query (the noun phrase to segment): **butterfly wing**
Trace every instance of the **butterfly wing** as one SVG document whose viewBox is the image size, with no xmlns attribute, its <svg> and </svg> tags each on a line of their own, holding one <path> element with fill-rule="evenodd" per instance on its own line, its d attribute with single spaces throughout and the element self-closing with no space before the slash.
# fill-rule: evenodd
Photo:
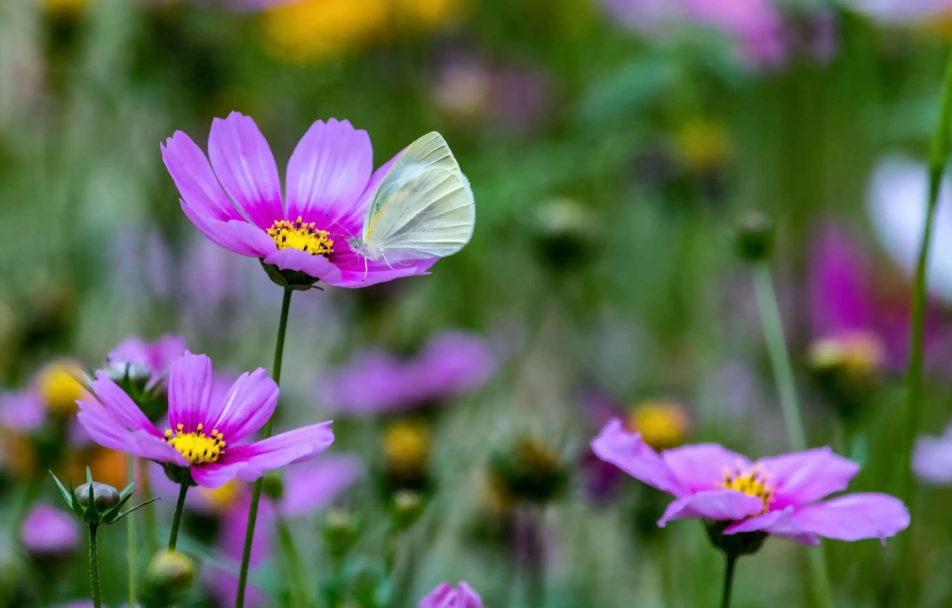
<svg viewBox="0 0 952 608">
<path fill-rule="evenodd" d="M 457 252 L 470 241 L 475 225 L 475 206 L 471 187 L 444 139 L 439 133 L 431 132 L 415 141 L 401 153 L 388 172 L 368 208 L 364 226 L 363 240 L 372 260 L 382 257 L 391 263 L 410 260 L 449 256 Z"/>
</svg>

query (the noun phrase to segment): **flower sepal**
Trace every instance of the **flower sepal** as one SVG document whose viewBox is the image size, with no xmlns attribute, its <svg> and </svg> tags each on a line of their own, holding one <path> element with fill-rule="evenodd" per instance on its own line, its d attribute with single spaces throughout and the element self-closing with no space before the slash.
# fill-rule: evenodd
<svg viewBox="0 0 952 608">
<path fill-rule="evenodd" d="M 166 462 L 167 463 L 161 463 L 164 471 L 168 479 L 178 485 L 186 485 L 190 487 L 194 487 L 198 485 L 193 479 L 189 468 Z"/>
<path fill-rule="evenodd" d="M 769 534 L 761 531 L 749 532 L 743 532 L 735 534 L 724 534 L 725 529 L 733 522 L 729 521 L 706 521 L 705 526 L 708 536 L 713 545 L 729 557 L 736 557 L 754 554 L 760 550 Z"/>
<path fill-rule="evenodd" d="M 300 271 L 295 271 L 280 269 L 276 265 L 265 263 L 264 259 L 259 258 L 259 262 L 269 278 L 276 284 L 284 288 L 288 288 L 298 291 L 307 291 L 313 288 L 319 279 Z"/>
<path fill-rule="evenodd" d="M 134 492 L 134 483 L 128 486 L 120 492 L 111 486 L 93 481 L 90 469 L 87 466 L 87 482 L 74 490 L 71 483 L 68 490 L 52 472 L 50 472 L 63 498 L 70 510 L 90 526 L 109 525 L 117 522 L 130 513 L 158 499 L 152 499 L 122 512 L 121 510 L 131 497 Z"/>
</svg>

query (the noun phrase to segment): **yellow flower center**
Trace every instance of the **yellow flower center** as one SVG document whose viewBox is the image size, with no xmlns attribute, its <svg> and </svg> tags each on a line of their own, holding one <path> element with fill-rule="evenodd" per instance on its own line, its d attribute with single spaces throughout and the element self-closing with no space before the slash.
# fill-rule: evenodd
<svg viewBox="0 0 952 608">
<path fill-rule="evenodd" d="M 747 495 L 760 498 L 764 505 L 762 513 L 767 511 L 769 503 L 773 500 L 773 488 L 768 485 L 768 475 L 756 466 L 746 472 L 739 469 L 732 470 L 725 467 L 723 483 L 717 484 L 718 488 L 735 490 Z"/>
<path fill-rule="evenodd" d="M 279 250 L 290 248 L 297 249 L 313 255 L 323 255 L 327 258 L 333 251 L 334 241 L 328 237 L 328 232 L 316 229 L 314 223 L 306 223 L 299 217 L 294 221 L 280 220 L 275 222 L 272 227 L 267 231 L 277 246 Z"/>
<path fill-rule="evenodd" d="M 81 384 L 75 378 L 82 374 L 82 370 L 76 365 L 69 363 L 54 363 L 48 367 L 39 375 L 38 382 L 39 390 L 50 411 L 58 415 L 72 415 L 78 408 L 76 401 L 84 397 L 84 390 Z"/>
<path fill-rule="evenodd" d="M 206 436 L 203 432 L 203 427 L 200 423 L 195 432 L 184 433 L 182 424 L 178 424 L 175 432 L 168 428 L 165 432 L 166 442 L 180 452 L 190 465 L 212 462 L 216 462 L 221 455 L 225 453 L 224 449 L 226 444 L 221 433 L 213 429 L 211 436 Z"/>
<path fill-rule="evenodd" d="M 397 422 L 390 426 L 385 433 L 383 441 L 383 451 L 388 468 L 393 471 L 408 474 L 422 472 L 426 467 L 430 459 L 431 441 L 429 429 L 423 424 L 412 422 Z"/>
<path fill-rule="evenodd" d="M 657 401 L 649 401 L 635 408 L 631 413 L 629 419 L 629 425 L 631 429 L 641 434 L 643 441 L 656 450 L 668 449 L 680 445 L 689 426 L 689 419 L 683 407 L 679 404 L 673 402 Z"/>
</svg>

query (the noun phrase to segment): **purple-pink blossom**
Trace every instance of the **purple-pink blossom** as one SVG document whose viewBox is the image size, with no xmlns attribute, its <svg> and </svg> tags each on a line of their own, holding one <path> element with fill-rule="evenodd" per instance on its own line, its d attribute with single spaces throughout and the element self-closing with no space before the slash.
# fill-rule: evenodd
<svg viewBox="0 0 952 608">
<path fill-rule="evenodd" d="M 329 422 L 302 427 L 255 443 L 245 442 L 270 419 L 278 400 L 279 389 L 262 368 L 240 375 L 222 399 L 213 399 L 212 361 L 206 355 L 195 355 L 187 351 L 171 365 L 168 384 L 169 426 L 164 432 L 159 431 L 127 394 L 104 373 L 99 372 L 92 386 L 98 400 L 80 401 L 79 420 L 94 441 L 106 447 L 140 457 L 189 469 L 193 480 L 200 486 L 216 488 L 233 479 L 253 481 L 268 471 L 311 458 L 328 447 L 334 439 Z"/>
<path fill-rule="evenodd" d="M 46 418 L 47 409 L 41 397 L 35 390 L 28 389 L 20 391 L 0 393 L 0 428 L 17 433 L 28 434 L 42 426 Z"/>
<path fill-rule="evenodd" d="M 61 555 L 70 552 L 76 548 L 80 541 L 80 536 L 78 526 L 72 515 L 48 505 L 40 503 L 33 506 L 22 523 L 20 539 L 25 549 L 31 554 L 37 556 L 44 556 Z"/>
<path fill-rule="evenodd" d="M 833 453 L 829 448 L 820 448 L 752 461 L 717 444 L 692 445 L 656 452 L 643 442 L 639 434 L 626 432 L 619 419 L 610 422 L 592 442 L 592 449 L 598 457 L 617 466 L 638 480 L 675 496 L 658 523 L 662 528 L 670 520 L 688 518 L 730 522 L 723 533 L 760 532 L 793 539 L 803 544 L 817 545 L 820 537 L 849 541 L 871 538 L 886 539 L 907 528 L 910 522 L 909 512 L 899 499 L 882 493 L 849 494 L 822 501 L 828 495 L 844 490 L 859 470 L 858 465 Z"/>
<path fill-rule="evenodd" d="M 154 342 L 146 342 L 136 336 L 129 337 L 120 342 L 107 356 L 107 360 L 110 366 L 120 372 L 128 370 L 131 375 L 141 374 L 155 381 L 163 377 L 168 371 L 172 363 L 186 351 L 186 342 L 184 338 L 177 335 L 167 334 Z"/>
<path fill-rule="evenodd" d="M 432 338 L 414 358 L 402 359 L 381 351 L 371 351 L 357 357 L 350 365 L 332 372 L 322 382 L 323 404 L 335 412 L 358 415 L 399 411 L 440 402 L 461 395 L 482 385 L 494 372 L 497 364 L 495 355 L 485 340 L 477 336 L 450 330 Z"/>
<path fill-rule="evenodd" d="M 452 587 L 449 583 L 442 583 L 438 586 L 419 602 L 418 608 L 482 608 L 483 604 L 480 596 L 465 582 L 460 582 L 457 588 Z"/>
<path fill-rule="evenodd" d="M 952 425 L 946 427 L 942 436 L 921 436 L 917 439 L 913 455 L 912 467 L 917 477 L 928 483 L 939 485 L 945 485 L 952 484 Z"/>
<path fill-rule="evenodd" d="M 162 147 L 163 159 L 180 192 L 182 209 L 192 222 L 213 242 L 240 255 L 255 257 L 282 270 L 300 272 L 334 286 L 352 288 L 363 287 L 406 276 L 426 274 L 438 257 L 391 264 L 366 258 L 350 247 L 349 240 L 362 233 L 366 210 L 395 157 L 373 172 L 373 153 L 368 132 L 355 129 L 347 120 L 316 121 L 297 145 L 288 163 L 284 198 L 275 160 L 268 144 L 252 118 L 233 112 L 228 118 L 213 120 L 208 145 L 208 158 L 186 134 L 178 130 Z"/>
</svg>

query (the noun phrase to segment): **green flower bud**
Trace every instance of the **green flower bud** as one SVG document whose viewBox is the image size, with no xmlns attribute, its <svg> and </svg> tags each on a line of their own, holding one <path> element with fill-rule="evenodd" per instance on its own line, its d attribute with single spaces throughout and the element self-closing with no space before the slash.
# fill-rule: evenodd
<svg viewBox="0 0 952 608">
<path fill-rule="evenodd" d="M 165 595 L 170 595 L 187 590 L 195 578 L 197 568 L 194 560 L 185 554 L 174 550 L 162 550 L 154 555 L 148 567 L 144 580 L 144 585 L 150 592 Z"/>
<path fill-rule="evenodd" d="M 326 517 L 323 533 L 326 545 L 333 559 L 341 559 L 347 555 L 358 539 L 360 532 L 356 518 L 346 511 L 338 510 L 331 510 Z"/>
<path fill-rule="evenodd" d="M 558 454 L 548 446 L 529 437 L 518 438 L 508 449 L 497 451 L 490 460 L 490 468 L 493 479 L 513 499 L 539 503 L 551 501 L 562 492 L 568 482 L 568 473 Z"/>
<path fill-rule="evenodd" d="M 393 496 L 392 513 L 392 519 L 394 528 L 400 531 L 406 530 L 413 526 L 422 514 L 425 508 L 425 503 L 421 494 L 411 491 L 403 490 L 398 492 Z"/>
<path fill-rule="evenodd" d="M 759 212 L 753 211 L 745 214 L 738 218 L 735 227 L 735 245 L 738 255 L 747 262 L 757 262 L 765 260 L 771 256 L 774 244 L 774 225 L 767 216 Z"/>
<path fill-rule="evenodd" d="M 74 494 L 80 506 L 87 509 L 89 505 L 89 489 L 91 484 L 93 490 L 93 498 L 96 508 L 101 512 L 106 511 L 116 506 L 121 500 L 119 491 L 115 488 L 104 483 L 98 482 L 84 483 L 75 489 Z"/>
</svg>

